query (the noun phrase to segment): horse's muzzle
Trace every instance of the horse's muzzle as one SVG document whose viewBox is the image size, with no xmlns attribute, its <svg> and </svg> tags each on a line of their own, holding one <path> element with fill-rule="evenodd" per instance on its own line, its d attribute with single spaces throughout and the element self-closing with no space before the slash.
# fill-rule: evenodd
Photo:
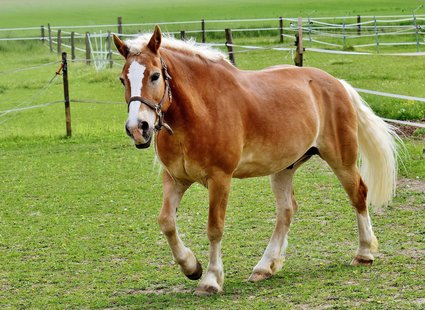
<svg viewBox="0 0 425 310">
<path fill-rule="evenodd" d="M 139 149 L 144 149 L 149 147 L 151 143 L 151 138 L 149 141 L 143 144 L 135 144 L 135 147 Z"/>
<path fill-rule="evenodd" d="M 149 128 L 147 122 L 139 122 L 138 126 L 135 128 L 129 128 L 128 123 L 126 124 L 125 128 L 127 135 L 133 139 L 135 146 L 139 149 L 143 149 L 149 147 L 151 143 L 153 133 L 153 129 Z"/>
</svg>

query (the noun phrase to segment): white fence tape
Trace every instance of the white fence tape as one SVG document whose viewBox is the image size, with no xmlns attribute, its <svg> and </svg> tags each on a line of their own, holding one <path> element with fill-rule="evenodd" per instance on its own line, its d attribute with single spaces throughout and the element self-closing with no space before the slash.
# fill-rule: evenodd
<svg viewBox="0 0 425 310">
<path fill-rule="evenodd" d="M 384 120 L 388 122 L 390 122 L 405 125 L 421 128 L 425 128 L 425 124 L 413 122 L 407 121 L 396 120 L 384 118 L 381 118 Z"/>
<path fill-rule="evenodd" d="M 395 98 L 400 99 L 416 101 L 425 102 L 425 98 L 410 96 L 382 92 L 364 89 L 359 88 L 355 88 L 356 91 L 360 92 L 365 93 L 382 96 Z"/>
</svg>

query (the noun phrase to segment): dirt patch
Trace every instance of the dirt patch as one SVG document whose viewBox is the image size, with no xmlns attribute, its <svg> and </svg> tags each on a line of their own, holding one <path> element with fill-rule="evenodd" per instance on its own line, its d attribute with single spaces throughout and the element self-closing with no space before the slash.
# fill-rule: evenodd
<svg viewBox="0 0 425 310">
<path fill-rule="evenodd" d="M 403 189 L 420 193 L 425 193 L 425 182 L 418 179 L 412 179 L 405 178 L 398 180 L 397 188 L 398 187 L 399 189 Z"/>
<path fill-rule="evenodd" d="M 421 305 L 425 304 L 425 298 L 420 298 L 414 301 L 412 301 L 416 304 Z"/>
<path fill-rule="evenodd" d="M 409 257 L 415 260 L 417 260 L 421 259 L 425 257 L 425 250 L 417 249 L 404 249 L 406 250 L 401 250 L 401 254 L 405 256 Z"/>
<path fill-rule="evenodd" d="M 396 132 L 403 138 L 413 138 L 411 137 L 418 138 L 424 138 L 425 136 L 425 134 L 415 134 L 415 133 L 418 129 L 418 127 L 414 126 L 405 125 L 393 123 L 389 123 L 396 128 Z M 425 124 L 425 120 L 420 120 L 418 121 L 416 120 L 412 122 L 416 122 L 415 123 Z"/>
<path fill-rule="evenodd" d="M 143 289 L 134 289 L 126 291 L 125 293 L 129 295 L 165 295 L 170 294 L 183 293 L 187 294 L 193 292 L 193 290 L 186 287 L 182 285 L 177 285 L 179 286 L 167 287 L 159 286 L 155 286 L 151 288 Z"/>
</svg>

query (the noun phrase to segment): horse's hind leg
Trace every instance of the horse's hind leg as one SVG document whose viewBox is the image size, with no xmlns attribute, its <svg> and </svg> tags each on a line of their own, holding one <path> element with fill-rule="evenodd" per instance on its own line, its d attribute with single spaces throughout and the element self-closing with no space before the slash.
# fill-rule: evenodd
<svg viewBox="0 0 425 310">
<path fill-rule="evenodd" d="M 349 170 L 347 167 L 337 169 L 333 169 L 343 185 L 345 190 L 350 198 L 352 204 L 356 212 L 359 238 L 359 245 L 356 257 L 354 259 L 351 264 L 354 265 L 369 265 L 373 263 L 374 258 L 372 252 L 377 252 L 378 242 L 373 232 L 366 199 L 367 197 L 367 188 L 362 179 L 357 168 L 354 164 Z"/>
<path fill-rule="evenodd" d="M 345 154 L 336 158 L 335 153 L 331 154 L 321 153 L 322 158 L 326 160 L 340 181 L 348 195 L 356 212 L 359 238 L 359 245 L 356 257 L 355 257 L 351 263 L 353 265 L 369 265 L 373 263 L 374 258 L 372 252 L 377 252 L 378 242 L 373 232 L 367 204 L 367 187 L 363 181 L 356 165 L 357 149 L 353 148 L 351 155 L 348 155 L 349 147 L 345 148 Z"/>
<path fill-rule="evenodd" d="M 251 275 L 248 281 L 258 281 L 269 278 L 281 269 L 283 264 L 285 251 L 287 244 L 287 236 L 293 216 L 297 208 L 297 204 L 294 198 L 292 183 L 292 179 L 296 168 L 283 170 L 271 176 L 271 183 L 273 192 L 276 198 L 276 223 L 274 231 L 267 247 L 259 263 L 255 266 Z"/>
<path fill-rule="evenodd" d="M 184 246 L 184 245 L 178 234 L 176 226 L 176 212 L 184 193 L 191 184 L 183 184 L 172 179 L 168 173 L 164 170 L 163 177 L 163 205 L 158 220 L 161 230 L 166 237 L 175 260 L 180 266 L 183 273 L 191 280 L 198 280 L 202 275 L 202 267 L 190 249 Z"/>
</svg>

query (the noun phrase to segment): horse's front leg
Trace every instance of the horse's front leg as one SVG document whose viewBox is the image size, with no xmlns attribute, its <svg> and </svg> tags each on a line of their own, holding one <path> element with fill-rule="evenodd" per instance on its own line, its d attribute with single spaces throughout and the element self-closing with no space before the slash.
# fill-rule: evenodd
<svg viewBox="0 0 425 310">
<path fill-rule="evenodd" d="M 163 176 L 163 205 L 158 220 L 161 230 L 166 237 L 175 260 L 180 266 L 183 273 L 191 280 L 198 280 L 202 275 L 202 268 L 199 262 L 189 248 L 185 247 L 177 232 L 176 223 L 176 212 L 182 197 L 185 192 L 189 187 L 191 183 L 184 184 L 178 181 L 172 179 L 168 172 L 164 171 Z"/>
<path fill-rule="evenodd" d="M 221 242 L 224 230 L 225 215 L 227 204 L 231 181 L 231 177 L 226 175 L 220 175 L 208 180 L 209 202 L 208 229 L 208 238 L 210 243 L 209 256 L 209 264 L 205 275 L 197 287 L 196 292 L 199 295 L 207 295 L 219 292 L 223 290 L 224 276 L 223 264 L 221 257 Z"/>
</svg>

